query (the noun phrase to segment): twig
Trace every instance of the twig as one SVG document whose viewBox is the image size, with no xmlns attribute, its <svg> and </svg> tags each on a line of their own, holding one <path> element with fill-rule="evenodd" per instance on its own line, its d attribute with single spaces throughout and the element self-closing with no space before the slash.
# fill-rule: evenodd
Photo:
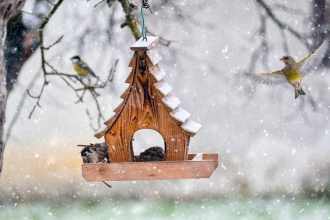
<svg viewBox="0 0 330 220">
<path fill-rule="evenodd" d="M 73 90 L 78 98 L 78 101 L 74 103 L 84 102 L 83 101 L 82 96 L 79 96 L 78 92 L 77 92 L 73 86 L 63 77 L 60 78 Z"/>
<path fill-rule="evenodd" d="M 48 3 L 54 6 L 56 5 L 49 0 L 46 0 Z"/>
<path fill-rule="evenodd" d="M 114 65 L 111 69 L 106 82 L 98 81 L 102 83 L 100 84 L 91 85 L 89 77 L 88 83 L 84 82 L 83 78 L 75 74 L 66 73 L 60 72 L 46 60 L 45 55 L 45 51 L 50 49 L 57 44 L 60 43 L 63 38 L 63 35 L 59 38 L 53 43 L 47 47 L 44 46 L 44 30 L 49 21 L 64 0 L 59 0 L 42 23 L 39 30 L 40 43 L 41 55 L 41 67 L 43 75 L 44 81 L 42 86 L 38 95 L 32 95 L 29 89 L 27 91 L 27 95 L 36 100 L 36 102 L 31 111 L 28 118 L 31 118 L 37 107 L 41 107 L 40 102 L 42 96 L 45 90 L 46 85 L 48 85 L 48 76 L 56 76 L 60 77 L 69 88 L 73 90 L 78 99 L 75 103 L 83 102 L 84 95 L 86 94 L 86 91 L 89 91 L 96 105 L 96 108 L 98 112 L 98 126 L 102 125 L 101 124 L 101 120 L 104 119 L 97 97 L 100 96 L 95 90 L 105 88 L 112 80 L 116 70 L 118 60 L 116 60 Z M 81 88 L 75 88 L 69 81 L 69 80 L 82 86 Z M 131 3 L 128 6 L 130 10 L 133 10 L 134 8 Z M 134 17 L 130 16 L 125 20 L 129 20 Z"/>
<path fill-rule="evenodd" d="M 17 121 L 25 103 L 26 99 L 26 98 L 28 95 L 29 94 L 24 92 L 22 95 L 18 105 L 15 111 L 15 113 L 11 121 L 10 122 L 6 132 L 6 136 L 5 143 L 6 145 L 11 136 L 11 132 L 15 125 Z M 29 89 L 31 89 L 34 85 L 37 79 L 41 73 L 40 71 L 37 71 L 35 75 L 33 77 L 28 86 Z"/>
<path fill-rule="evenodd" d="M 47 71 L 46 76 L 58 75 L 56 76 L 63 76 L 71 78 L 79 79 L 79 76 L 74 74 L 62 73 L 55 73 L 57 72 L 53 73 L 48 73 Z"/>
<path fill-rule="evenodd" d="M 63 0 L 59 0 L 55 5 L 51 11 L 50 11 L 49 15 L 45 18 L 40 27 L 39 32 L 40 43 L 41 53 L 42 65 L 42 69 L 44 73 L 44 78 L 46 82 L 46 76 L 47 70 L 46 72 L 45 64 L 44 45 L 44 41 L 43 34 L 45 26 L 46 26 L 50 19 L 54 14 L 60 5 L 62 4 Z"/>
<path fill-rule="evenodd" d="M 93 119 L 90 113 L 89 112 L 89 111 L 86 107 L 86 114 L 88 117 L 90 126 L 96 133 L 97 129 L 94 128 L 93 123 Z"/>
<path fill-rule="evenodd" d="M 94 99 L 98 112 L 98 127 L 101 127 L 101 121 L 102 119 L 105 120 L 102 114 L 102 113 L 99 103 L 97 99 L 96 94 L 94 90 L 89 90 L 91 94 Z"/>
<path fill-rule="evenodd" d="M 289 52 L 289 48 L 287 38 L 285 34 L 284 30 L 282 30 L 280 31 L 282 40 L 282 45 L 283 49 L 286 54 L 290 54 Z"/>
<path fill-rule="evenodd" d="M 82 87 L 84 88 L 76 88 L 75 91 L 91 90 L 97 89 L 101 89 L 105 87 L 107 85 L 103 84 L 102 85 L 98 85 L 94 86 L 93 85 Z"/>
<path fill-rule="evenodd" d="M 107 80 L 106 83 L 111 82 L 112 82 L 112 81 L 114 77 L 114 75 L 116 71 L 118 62 L 119 62 L 119 59 L 117 59 L 114 64 L 114 65 L 110 70 L 110 72 Z"/>
<path fill-rule="evenodd" d="M 43 93 L 44 89 L 47 84 L 48 83 L 44 83 L 38 96 L 32 96 L 29 91 L 28 89 L 27 91 L 28 95 L 33 98 L 36 99 L 37 99 L 37 101 L 30 113 L 28 118 L 30 119 L 31 118 L 33 113 L 38 105 L 38 107 L 41 107 L 40 104 L 40 99 Z"/>
<path fill-rule="evenodd" d="M 61 37 L 52 44 L 50 46 L 42 48 L 45 50 L 48 50 L 52 47 L 58 43 L 60 43 L 63 37 L 63 34 Z"/>
<path fill-rule="evenodd" d="M 136 23 L 133 11 L 137 9 L 137 6 L 131 3 L 127 0 L 118 0 L 118 2 L 120 2 L 123 8 L 125 15 L 125 21 L 121 26 L 121 28 L 128 26 L 130 29 L 136 41 L 137 40 L 141 37 L 141 35 L 137 27 L 137 23 Z"/>
<path fill-rule="evenodd" d="M 94 9 L 96 7 L 105 1 L 107 0 L 102 0 L 99 2 L 95 5 L 94 4 Z"/>
<path fill-rule="evenodd" d="M 23 10 L 20 10 L 22 13 L 27 14 L 40 18 L 45 18 L 45 16 L 34 14 L 36 13 L 27 12 Z"/>
<path fill-rule="evenodd" d="M 278 9 L 284 11 L 284 12 L 296 15 L 306 16 L 306 12 L 305 12 L 302 10 L 286 6 L 287 5 L 282 4 L 274 3 L 276 4 L 272 4 L 271 7 L 273 10 L 277 10 Z"/>
<path fill-rule="evenodd" d="M 279 20 L 276 15 L 272 12 L 271 8 L 267 6 L 265 2 L 262 0 L 256 0 L 257 3 L 264 9 L 266 13 L 277 26 L 281 29 L 286 30 L 288 31 L 305 45 L 308 47 L 308 43 L 306 40 L 306 36 L 304 36 L 295 30 L 289 25 Z"/>
<path fill-rule="evenodd" d="M 264 58 L 263 63 L 264 67 L 268 68 L 268 65 L 265 63 L 267 60 L 269 50 L 268 49 L 268 44 L 266 38 L 266 19 L 264 15 L 260 15 L 260 20 L 261 24 L 259 29 L 256 31 L 255 35 L 262 36 L 262 40 L 260 45 L 252 54 L 250 60 L 251 60 L 250 63 L 249 69 L 248 67 L 249 72 L 253 72 L 254 67 L 257 61 L 260 56 L 264 55 L 265 59 Z"/>
</svg>

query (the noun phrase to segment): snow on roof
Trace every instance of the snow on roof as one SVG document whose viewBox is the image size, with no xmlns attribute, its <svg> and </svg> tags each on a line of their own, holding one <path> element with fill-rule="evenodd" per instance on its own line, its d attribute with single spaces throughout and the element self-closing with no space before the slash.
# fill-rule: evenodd
<svg viewBox="0 0 330 220">
<path fill-rule="evenodd" d="M 180 102 L 178 98 L 174 96 L 171 93 L 161 99 L 164 104 L 168 107 L 173 110 L 177 108 L 179 106 Z"/>
<path fill-rule="evenodd" d="M 159 63 L 159 62 L 162 58 L 156 49 L 151 49 L 153 50 L 147 50 L 147 55 L 151 62 L 151 65 L 149 63 L 148 66 L 149 66 L 155 65 Z"/>
<path fill-rule="evenodd" d="M 186 122 L 182 124 L 181 127 L 182 128 L 186 131 L 190 133 L 192 137 L 193 135 L 194 137 L 194 133 L 195 135 L 201 128 L 203 126 L 193 121 L 188 119 L 189 120 L 184 121 Z"/>
<path fill-rule="evenodd" d="M 149 70 L 153 76 L 156 80 L 157 81 L 158 81 L 162 80 L 165 76 L 166 74 L 164 70 L 157 64 L 158 65 L 156 65 L 149 67 Z"/>
<path fill-rule="evenodd" d="M 160 81 L 156 83 L 154 83 L 155 86 L 162 94 L 164 96 L 168 95 L 172 90 L 172 88 L 168 83 L 163 80 Z"/>
<path fill-rule="evenodd" d="M 104 135 L 108 128 L 108 126 L 107 126 L 103 124 L 102 124 L 98 131 L 96 131 L 96 133 L 94 135 L 95 137 L 100 138 L 103 136 L 104 136 Z"/>
<path fill-rule="evenodd" d="M 160 37 L 154 36 L 149 36 L 148 35 L 147 40 L 143 40 L 143 38 L 142 37 L 131 46 L 131 50 L 135 51 L 144 50 L 148 50 L 154 47 L 157 42 L 158 42 L 159 38 Z"/>
<path fill-rule="evenodd" d="M 183 123 L 189 118 L 191 114 L 185 110 L 179 107 L 178 108 L 169 113 L 171 114 L 170 115 L 175 119 L 181 123 Z"/>
</svg>

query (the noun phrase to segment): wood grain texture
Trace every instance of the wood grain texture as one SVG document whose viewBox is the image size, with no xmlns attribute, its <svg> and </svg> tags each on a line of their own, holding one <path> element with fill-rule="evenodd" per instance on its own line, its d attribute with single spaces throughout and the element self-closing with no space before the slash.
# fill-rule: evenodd
<svg viewBox="0 0 330 220">
<path fill-rule="evenodd" d="M 214 170 L 214 163 L 211 159 L 207 161 L 190 161 L 148 162 L 135 162 L 113 163 L 85 164 L 82 165 L 82 173 L 85 180 L 90 181 L 117 181 L 140 180 L 150 180 L 173 179 L 186 179 L 209 178 L 212 174 Z"/>
<path fill-rule="evenodd" d="M 216 170 L 218 166 L 218 154 L 202 154 L 202 160 L 212 160 L 214 163 L 214 170 Z M 198 154 L 189 154 L 188 156 L 188 160 L 193 160 L 193 158 Z"/>
<path fill-rule="evenodd" d="M 141 129 L 152 129 L 160 133 L 164 139 L 165 145 L 165 160 L 170 161 L 187 160 L 188 154 L 189 138 L 189 134 L 182 129 L 170 115 L 170 110 L 162 101 L 163 94 L 153 85 L 156 81 L 150 72 L 147 63 L 147 56 L 145 51 L 138 51 L 134 53 L 135 65 L 127 80 L 131 82 L 131 84 L 121 97 L 125 99 L 115 110 L 116 116 L 106 123 L 109 129 L 104 136 L 109 148 L 109 157 L 111 162 L 129 162 L 133 161 L 133 146 L 132 139 L 135 132 Z"/>
</svg>

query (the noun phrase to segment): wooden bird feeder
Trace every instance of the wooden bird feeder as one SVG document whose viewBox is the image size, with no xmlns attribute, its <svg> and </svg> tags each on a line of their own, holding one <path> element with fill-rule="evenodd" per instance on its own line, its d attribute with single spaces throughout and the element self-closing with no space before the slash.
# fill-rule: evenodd
<svg viewBox="0 0 330 220">
<path fill-rule="evenodd" d="M 160 38 L 149 36 L 147 41 L 142 41 L 142 38 L 132 45 L 130 49 L 134 51 L 134 55 L 129 64 L 132 70 L 125 82 L 130 84 L 121 97 L 124 101 L 114 110 L 115 115 L 108 120 L 104 122 L 104 126 L 95 134 L 95 137 L 100 138 L 104 137 L 107 144 L 110 163 L 82 164 L 82 175 L 88 181 L 116 181 L 139 180 L 182 179 L 209 178 L 218 166 L 218 154 L 188 154 L 190 137 L 194 136 L 200 129 L 201 125 L 189 119 L 190 114 L 179 106 L 180 102 L 172 93 L 172 88 L 164 79 L 166 74 L 163 69 L 159 66 L 160 56 L 154 47 Z M 135 132 L 142 129 L 151 129 L 160 133 L 164 140 L 165 146 L 165 161 L 149 162 L 136 162 L 133 150 L 133 136 Z"/>
</svg>

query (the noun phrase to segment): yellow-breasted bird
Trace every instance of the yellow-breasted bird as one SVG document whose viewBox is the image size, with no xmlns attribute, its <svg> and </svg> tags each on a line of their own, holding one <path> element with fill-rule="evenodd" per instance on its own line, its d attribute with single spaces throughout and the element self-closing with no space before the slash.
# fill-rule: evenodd
<svg viewBox="0 0 330 220">
<path fill-rule="evenodd" d="M 83 61 L 81 59 L 79 56 L 75 56 L 71 58 L 71 62 L 72 60 L 74 70 L 81 76 L 85 77 L 89 76 L 89 75 L 94 77 L 98 79 L 98 78 L 88 65 Z"/>
<path fill-rule="evenodd" d="M 278 71 L 271 72 L 265 73 L 251 73 L 250 76 L 257 82 L 269 85 L 274 84 L 279 84 L 290 83 L 293 87 L 295 91 L 295 100 L 300 95 L 306 95 L 302 88 L 301 84 L 302 78 L 311 73 L 314 69 L 318 67 L 325 56 L 329 45 L 327 37 L 322 44 L 322 45 L 317 48 L 314 52 L 303 59 L 299 62 L 297 62 L 290 56 L 285 56 L 280 59 L 285 64 L 284 68 Z"/>
</svg>

